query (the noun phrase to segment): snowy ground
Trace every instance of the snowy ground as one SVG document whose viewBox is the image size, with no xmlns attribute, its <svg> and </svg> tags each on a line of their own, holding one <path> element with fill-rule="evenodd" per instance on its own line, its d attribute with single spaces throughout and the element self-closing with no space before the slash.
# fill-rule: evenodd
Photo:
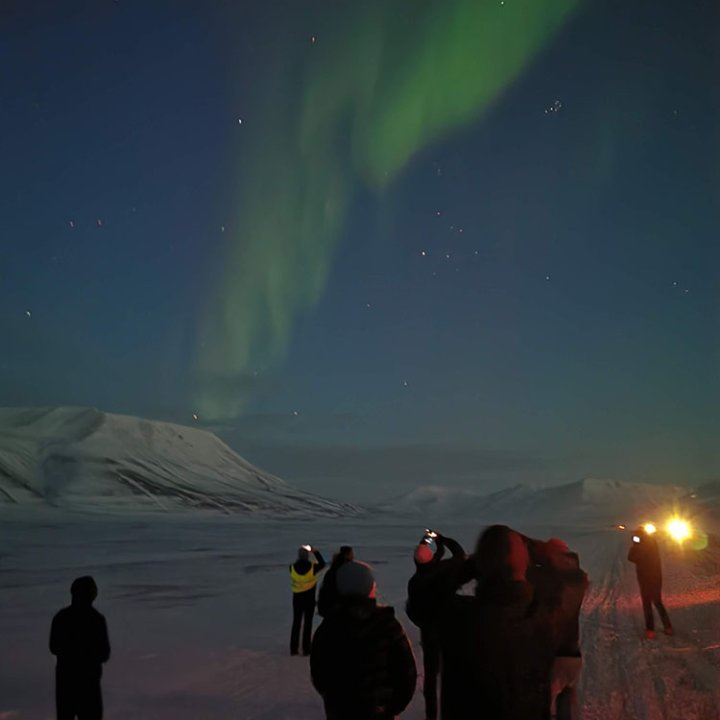
<svg viewBox="0 0 720 720">
<path fill-rule="evenodd" d="M 108 720 L 216 720 L 235 718 L 262 720 L 322 718 L 320 703 L 310 684 L 307 658 L 288 656 L 290 594 L 286 567 L 299 543 L 312 542 L 329 556 L 340 543 L 354 544 L 357 556 L 374 565 L 382 601 L 395 605 L 417 648 L 417 633 L 402 612 L 406 582 L 413 570 L 410 554 L 422 526 L 367 519 L 261 522 L 221 517 L 177 518 L 142 515 L 123 519 L 5 510 L 2 514 L 2 543 L 0 550 L 0 720 L 37 720 L 53 717 L 53 659 L 47 651 L 47 635 L 52 614 L 68 601 L 69 581 L 81 574 L 94 574 L 101 590 L 97 606 L 107 617 L 114 651 L 103 678 Z M 583 641 L 586 660 L 583 693 L 585 720 L 717 720 L 720 716 L 720 549 L 715 539 L 704 552 L 665 552 L 665 597 L 677 634 L 645 642 L 633 568 L 626 560 L 628 535 L 602 526 L 568 529 L 519 526 L 537 537 L 562 534 L 578 552 L 593 582 L 583 615 Z M 479 526 L 441 527 L 471 548 Z M 403 717 L 422 719 L 422 696 L 419 691 Z"/>
</svg>

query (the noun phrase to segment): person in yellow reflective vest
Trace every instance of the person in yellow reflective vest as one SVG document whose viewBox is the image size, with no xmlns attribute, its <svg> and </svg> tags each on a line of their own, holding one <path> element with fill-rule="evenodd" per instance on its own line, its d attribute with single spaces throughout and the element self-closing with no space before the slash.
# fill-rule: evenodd
<svg viewBox="0 0 720 720">
<path fill-rule="evenodd" d="M 310 655 L 313 618 L 316 601 L 316 594 L 317 576 L 324 568 L 326 564 L 321 554 L 317 549 L 307 545 L 303 545 L 298 550 L 297 560 L 290 565 L 290 575 L 293 598 L 293 621 L 291 633 L 290 648 L 291 655 L 298 655 L 301 626 L 303 631 L 302 636 L 302 651 L 305 656 Z M 314 555 L 314 562 L 309 558 Z"/>
</svg>

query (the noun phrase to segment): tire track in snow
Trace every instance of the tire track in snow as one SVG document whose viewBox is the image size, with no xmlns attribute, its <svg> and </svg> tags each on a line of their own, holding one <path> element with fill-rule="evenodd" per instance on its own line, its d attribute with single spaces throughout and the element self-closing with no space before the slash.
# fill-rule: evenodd
<svg viewBox="0 0 720 720">
<path fill-rule="evenodd" d="M 660 632 L 654 641 L 643 639 L 644 623 L 633 566 L 626 561 L 627 538 L 622 535 L 608 541 L 606 536 L 581 557 L 591 573 L 591 586 L 584 607 L 582 622 L 584 665 L 581 693 L 584 720 L 720 720 L 720 675 L 718 671 L 718 653 L 702 634 L 703 628 L 716 633 L 720 623 L 720 606 L 713 595 L 702 588 L 708 584 L 707 567 L 717 566 L 705 555 L 694 563 L 692 556 L 666 552 L 663 559 L 666 570 L 664 597 L 678 634 L 670 638 Z"/>
</svg>

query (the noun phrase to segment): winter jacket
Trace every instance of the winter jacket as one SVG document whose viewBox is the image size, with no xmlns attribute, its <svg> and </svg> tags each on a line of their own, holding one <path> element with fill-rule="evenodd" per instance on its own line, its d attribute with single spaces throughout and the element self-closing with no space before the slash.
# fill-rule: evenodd
<svg viewBox="0 0 720 720">
<path fill-rule="evenodd" d="M 321 586 L 319 590 L 317 608 L 318 614 L 322 617 L 326 617 L 338 608 L 340 601 L 336 586 L 336 576 L 338 569 L 347 561 L 344 557 L 340 557 L 334 561 L 326 573 Z"/>
<path fill-rule="evenodd" d="M 315 595 L 315 589 L 317 582 L 317 577 L 321 571 L 325 568 L 326 563 L 320 552 L 316 550 L 313 553 L 318 562 L 312 562 L 308 560 L 297 560 L 289 566 L 292 584 L 293 582 L 293 592 L 297 594 L 312 593 L 313 598 Z M 293 575 L 301 578 L 307 576 L 307 589 L 299 592 L 294 586 L 296 581 Z"/>
<path fill-rule="evenodd" d="M 565 657 L 581 657 L 579 619 L 582 604 L 589 585 L 587 575 L 579 566 L 577 556 L 572 553 L 563 553 L 555 556 L 552 562 L 531 567 L 528 572 L 528 581 L 534 586 L 539 599 L 552 610 L 553 628 L 557 655 Z"/>
<path fill-rule="evenodd" d="M 323 620 L 314 635 L 310 661 L 313 685 L 323 698 L 327 720 L 387 720 L 401 713 L 412 699 L 417 679 L 415 660 L 408 640 L 391 607 L 378 607 L 373 599 L 360 598 L 356 599 L 343 599 L 337 610 Z"/>
<path fill-rule="evenodd" d="M 110 657 L 110 647 L 105 617 L 90 605 L 78 605 L 74 604 L 59 611 L 52 620 L 49 644 L 50 652 L 57 657 L 57 676 L 72 677 L 80 681 L 96 682 L 101 678 L 102 666 Z"/>
<path fill-rule="evenodd" d="M 441 720 L 550 720 L 550 687 L 552 666 L 556 650 L 553 633 L 553 611 L 528 582 L 506 581 L 486 588 L 478 587 L 475 596 L 458 595 L 454 592 L 466 581 L 468 570 L 473 565 L 470 558 L 466 563 L 456 565 L 456 574 L 447 571 L 435 585 L 429 584 L 423 591 L 441 599 L 437 602 L 427 601 L 423 605 L 433 610 L 432 622 L 437 623 L 442 657 L 441 686 Z"/>
<path fill-rule="evenodd" d="M 416 572 L 409 580 L 407 590 L 406 615 L 418 627 L 429 629 L 436 625 L 439 614 L 439 606 L 451 598 L 458 584 L 462 585 L 471 579 L 473 571 L 472 562 L 468 562 L 462 546 L 450 538 L 442 537 L 436 556 L 431 562 L 423 564 L 416 563 Z M 451 550 L 452 557 L 446 560 L 442 560 L 445 545 Z"/>
<path fill-rule="evenodd" d="M 640 535 L 640 543 L 633 542 L 628 554 L 628 560 L 636 565 L 636 572 L 639 585 L 644 592 L 655 595 L 660 595 L 662 586 L 662 573 L 660 556 L 657 542 L 654 537 L 647 535 Z"/>
</svg>

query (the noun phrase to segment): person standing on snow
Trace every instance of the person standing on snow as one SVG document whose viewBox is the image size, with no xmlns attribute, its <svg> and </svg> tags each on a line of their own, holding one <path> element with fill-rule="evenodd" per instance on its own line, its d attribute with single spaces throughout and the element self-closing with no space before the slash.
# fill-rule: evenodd
<svg viewBox="0 0 720 720">
<path fill-rule="evenodd" d="M 636 565 L 636 573 L 639 586 L 646 628 L 645 637 L 652 640 L 655 636 L 654 621 L 652 605 L 655 605 L 663 625 L 665 634 L 672 635 L 673 629 L 669 616 L 662 602 L 661 594 L 662 590 L 662 573 L 660 556 L 657 542 L 653 535 L 647 532 L 643 527 L 635 529 L 627 559 Z"/>
<path fill-rule="evenodd" d="M 344 563 L 354 560 L 354 552 L 352 547 L 348 546 L 341 546 L 338 553 L 334 555 L 332 562 L 326 573 L 318 594 L 317 608 L 318 614 L 322 617 L 326 617 L 336 609 L 339 598 L 335 582 L 335 578 L 337 571 Z"/>
<path fill-rule="evenodd" d="M 551 714 L 558 720 L 577 720 L 579 713 L 577 693 L 582 667 L 579 621 L 581 607 L 589 585 L 587 574 L 580 568 L 578 555 L 570 551 L 565 541 L 553 538 L 545 542 L 528 539 L 527 541 L 531 562 L 527 577 L 537 593 L 552 610 L 555 650 L 556 656 L 552 667 L 551 688 Z"/>
<path fill-rule="evenodd" d="M 98 590 L 93 578 L 88 575 L 75 579 L 71 586 L 71 605 L 60 610 L 53 619 L 50 632 L 49 647 L 51 653 L 56 656 L 56 702 L 57 720 L 101 720 L 103 713 L 101 686 L 102 666 L 110 658 L 110 647 L 105 617 L 91 606 L 97 596 Z"/>
<path fill-rule="evenodd" d="M 303 545 L 298 550 L 298 555 L 296 561 L 290 565 L 290 575 L 293 598 L 293 621 L 291 633 L 290 648 L 291 655 L 297 655 L 299 647 L 301 626 L 303 631 L 302 638 L 302 645 L 303 655 L 310 655 L 313 617 L 315 611 L 317 576 L 324 568 L 326 564 L 322 556 L 318 550 L 308 545 Z M 311 552 L 314 556 L 316 561 L 312 562 L 310 558 Z"/>
<path fill-rule="evenodd" d="M 430 584 L 437 581 L 438 574 L 444 572 L 440 565 L 446 548 L 450 550 L 453 558 L 443 562 L 456 565 L 465 562 L 466 555 L 461 545 L 453 539 L 427 529 L 420 542 L 414 551 L 415 573 L 408 582 L 406 612 L 409 618 L 421 631 L 421 644 L 423 652 L 423 689 L 425 701 L 425 712 L 426 720 L 436 720 L 438 711 L 437 696 L 437 685 L 440 666 L 440 647 L 437 623 L 433 621 L 432 608 L 428 609 L 423 606 L 425 602 L 429 601 L 436 605 L 440 600 L 424 590 Z"/>
<path fill-rule="evenodd" d="M 396 618 L 393 608 L 376 605 L 376 584 L 370 567 L 363 563 L 352 561 L 339 566 L 335 580 L 339 599 L 338 608 L 322 621 L 313 638 L 310 662 L 312 684 L 322 697 L 327 720 L 391 720 L 401 713 L 411 701 L 416 686 L 417 674 L 413 652 L 402 626 Z"/>
<path fill-rule="evenodd" d="M 524 536 L 504 525 L 493 525 L 484 530 L 478 540 L 475 554 L 462 564 L 458 563 L 455 572 L 443 573 L 436 584 L 431 583 L 422 591 L 429 596 L 424 607 L 431 608 L 438 627 L 441 651 L 441 720 L 550 720 L 551 676 L 555 652 L 553 612 L 527 578 L 530 559 Z M 466 581 L 466 567 L 471 566 L 476 584 L 474 596 L 456 594 Z M 439 600 L 433 605 L 433 596 Z"/>
</svg>

